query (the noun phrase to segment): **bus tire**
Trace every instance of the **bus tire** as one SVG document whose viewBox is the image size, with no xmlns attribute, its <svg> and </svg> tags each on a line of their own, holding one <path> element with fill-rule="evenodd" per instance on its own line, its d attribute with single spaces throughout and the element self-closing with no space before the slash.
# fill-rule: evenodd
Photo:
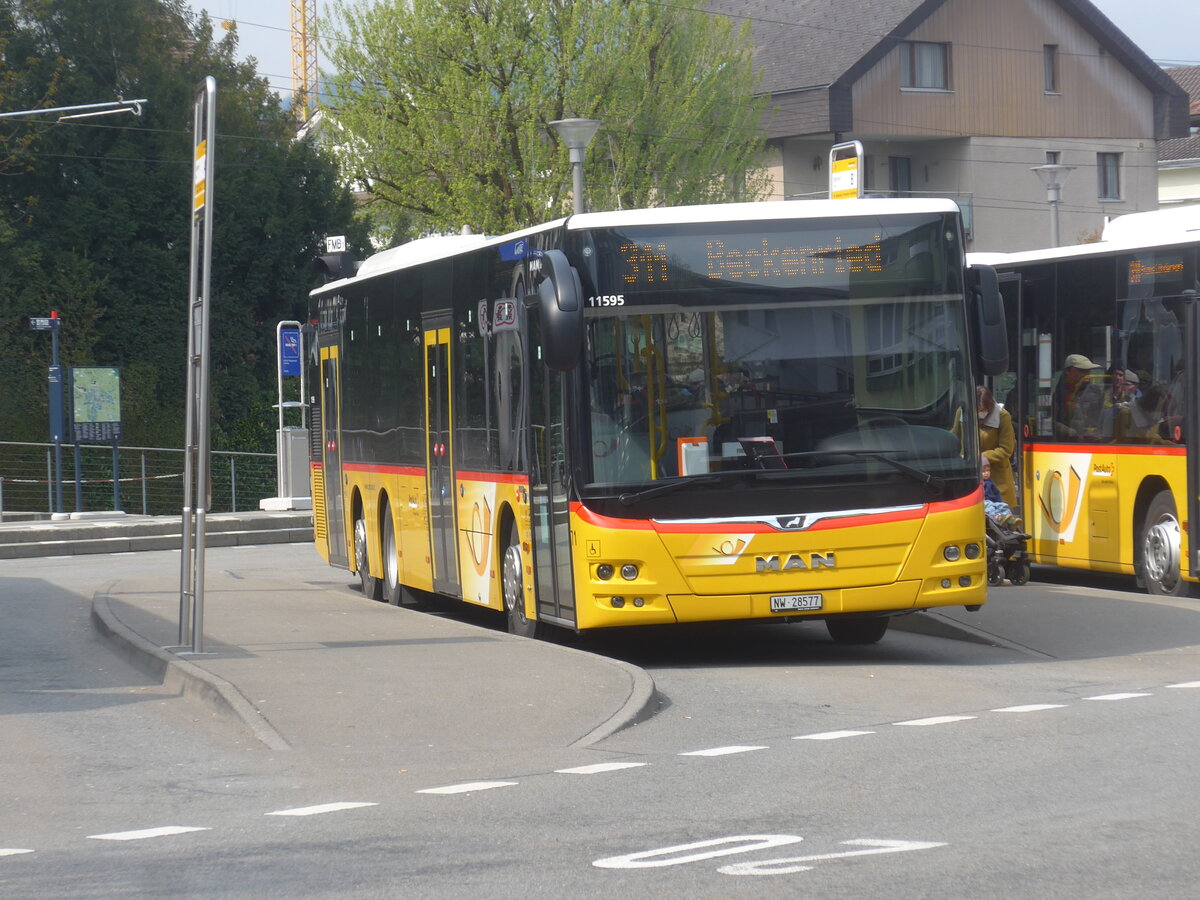
<svg viewBox="0 0 1200 900">
<path fill-rule="evenodd" d="M 1162 490 L 1154 497 L 1149 506 L 1143 525 L 1140 541 L 1140 568 L 1147 592 L 1153 595 L 1174 596 L 1189 596 L 1191 586 L 1181 576 L 1181 531 L 1174 501 L 1170 490 Z"/>
<path fill-rule="evenodd" d="M 400 582 L 398 548 L 395 528 L 389 503 L 385 502 L 382 513 L 382 533 L 381 550 L 383 558 L 383 583 L 382 587 L 383 597 L 390 605 L 400 606 L 404 599 L 404 589 Z"/>
<path fill-rule="evenodd" d="M 501 561 L 502 589 L 509 634 L 536 639 L 541 636 L 541 622 L 527 618 L 525 607 L 524 572 L 524 560 L 516 527 L 513 523 L 508 530 L 508 537 Z"/>
<path fill-rule="evenodd" d="M 360 509 L 356 515 L 353 534 L 354 540 L 355 563 L 362 591 L 364 597 L 377 601 L 382 599 L 382 589 L 380 579 L 374 577 L 369 574 L 369 560 L 366 522 Z"/>
<path fill-rule="evenodd" d="M 890 624 L 890 617 L 884 616 L 865 617 L 849 616 L 826 619 L 825 624 L 831 638 L 837 643 L 863 645 L 876 643 L 882 639 Z"/>
</svg>

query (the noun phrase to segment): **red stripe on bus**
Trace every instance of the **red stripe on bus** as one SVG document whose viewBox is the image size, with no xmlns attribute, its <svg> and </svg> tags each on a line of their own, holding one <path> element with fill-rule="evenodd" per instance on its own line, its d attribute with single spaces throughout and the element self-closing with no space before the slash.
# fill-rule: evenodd
<svg viewBox="0 0 1200 900">
<path fill-rule="evenodd" d="M 1186 447 L 1178 445 L 1123 445 L 1101 444 L 1058 444 L 1037 443 L 1025 445 L 1024 451 L 1038 453 L 1093 454 L 1133 455 L 1148 456 L 1186 456 Z"/>
<path fill-rule="evenodd" d="M 467 471 L 456 471 L 456 477 L 460 480 L 468 480 L 502 484 L 528 485 L 530 479 L 527 474 L 505 473 L 490 473 Z"/>
</svg>

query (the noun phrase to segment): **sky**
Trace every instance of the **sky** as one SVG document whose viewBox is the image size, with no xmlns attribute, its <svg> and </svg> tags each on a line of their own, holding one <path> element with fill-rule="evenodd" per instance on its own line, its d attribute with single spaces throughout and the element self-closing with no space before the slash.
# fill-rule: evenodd
<svg viewBox="0 0 1200 900">
<path fill-rule="evenodd" d="M 1091 0 L 1104 14 L 1152 59 L 1165 67 L 1172 65 L 1200 65 L 1200 2 L 1196 0 Z M 195 10 L 206 9 L 216 21 L 236 20 L 242 59 L 253 55 L 259 61 L 258 70 L 286 100 L 291 94 L 291 0 L 190 0 Z M 308 0 L 317 4 L 317 15 L 323 15 L 334 0 Z"/>
</svg>

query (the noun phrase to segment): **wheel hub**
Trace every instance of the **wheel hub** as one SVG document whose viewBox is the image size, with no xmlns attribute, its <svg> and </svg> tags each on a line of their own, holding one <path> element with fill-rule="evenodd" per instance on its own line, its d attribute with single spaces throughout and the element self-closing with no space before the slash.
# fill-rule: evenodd
<svg viewBox="0 0 1200 900">
<path fill-rule="evenodd" d="M 1152 580 L 1169 588 L 1177 580 L 1180 564 L 1180 552 L 1181 540 L 1178 522 L 1173 518 L 1166 518 L 1161 520 L 1147 530 L 1144 548 L 1144 560 L 1147 576 Z"/>
</svg>

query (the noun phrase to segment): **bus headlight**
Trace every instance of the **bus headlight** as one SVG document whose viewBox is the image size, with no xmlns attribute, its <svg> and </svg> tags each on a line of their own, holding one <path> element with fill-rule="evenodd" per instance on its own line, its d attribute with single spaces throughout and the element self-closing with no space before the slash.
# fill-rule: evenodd
<svg viewBox="0 0 1200 900">
<path fill-rule="evenodd" d="M 950 562 L 958 561 L 961 555 L 961 549 L 956 545 L 950 545 L 945 547 L 943 553 L 945 559 Z"/>
<path fill-rule="evenodd" d="M 981 548 L 979 544 L 971 543 L 965 546 L 965 556 L 969 559 L 977 559 L 981 554 Z"/>
<path fill-rule="evenodd" d="M 621 567 L 621 575 L 625 580 L 632 581 L 638 577 L 639 572 L 638 567 L 634 564 L 626 564 Z"/>
<path fill-rule="evenodd" d="M 597 577 L 606 581 L 611 579 L 615 572 L 614 566 L 610 564 L 601 564 L 597 566 L 596 571 Z"/>
</svg>

